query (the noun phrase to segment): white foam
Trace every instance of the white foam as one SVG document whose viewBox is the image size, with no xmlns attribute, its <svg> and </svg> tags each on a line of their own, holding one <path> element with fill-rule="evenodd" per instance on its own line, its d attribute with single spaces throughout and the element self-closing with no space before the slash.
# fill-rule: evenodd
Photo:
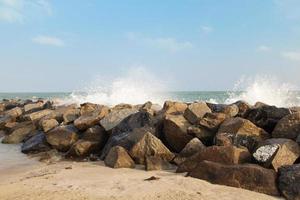
<svg viewBox="0 0 300 200">
<path fill-rule="evenodd" d="M 150 101 L 157 103 L 162 104 L 165 98 L 162 98 L 159 94 L 166 90 L 165 84 L 160 81 L 153 75 L 143 67 L 138 67 L 128 71 L 124 76 L 110 79 L 106 77 L 102 77 L 100 76 L 91 82 L 81 89 L 73 92 L 68 98 L 64 100 L 64 103 L 79 103 L 77 104 L 88 102 L 107 105 L 114 105 L 122 103 L 137 104 L 141 104 Z"/>
<path fill-rule="evenodd" d="M 274 77 L 262 76 L 258 76 L 254 78 L 241 78 L 236 84 L 233 92 L 229 92 L 229 98 L 224 103 L 232 103 L 239 100 L 243 100 L 251 104 L 254 104 L 259 101 L 267 104 L 281 107 L 285 107 L 296 106 L 300 105 L 299 92 L 296 91 L 296 87 L 289 83 L 283 82 Z"/>
</svg>

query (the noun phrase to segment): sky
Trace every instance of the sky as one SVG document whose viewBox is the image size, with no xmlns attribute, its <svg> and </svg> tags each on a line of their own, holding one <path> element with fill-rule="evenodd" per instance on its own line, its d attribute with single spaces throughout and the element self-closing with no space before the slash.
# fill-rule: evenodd
<svg viewBox="0 0 300 200">
<path fill-rule="evenodd" d="M 162 0 L 29 0 L 0 0 L 0 92 L 52 92 L 71 91 L 98 77 L 110 77 L 107 81 L 111 80 L 129 73 L 136 68 L 143 68 L 145 73 L 168 83 L 170 90 L 225 90 L 232 89 L 235 83 L 243 76 L 249 77 L 263 75 L 277 76 L 281 81 L 295 83 L 300 89 L 300 0 Z"/>
</svg>

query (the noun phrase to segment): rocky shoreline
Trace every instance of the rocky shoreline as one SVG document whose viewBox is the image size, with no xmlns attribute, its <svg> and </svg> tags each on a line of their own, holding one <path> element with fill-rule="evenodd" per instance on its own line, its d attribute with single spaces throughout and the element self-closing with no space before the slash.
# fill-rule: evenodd
<svg viewBox="0 0 300 200">
<path fill-rule="evenodd" d="M 13 144 L 22 143 L 22 152 L 33 156 L 37 156 L 43 161 L 50 163 L 65 159 L 93 161 L 104 160 L 106 166 L 113 168 L 133 168 L 137 165 L 144 165 L 146 170 L 166 170 L 175 168 L 177 173 L 186 172 L 188 176 L 205 180 L 215 184 L 224 185 L 246 189 L 274 196 L 283 196 L 288 199 L 300 199 L 300 148 L 300 107 L 286 108 L 279 108 L 258 102 L 254 106 L 241 101 L 228 105 L 202 102 L 188 103 L 166 101 L 163 107 L 147 102 L 142 105 L 136 105 L 122 104 L 111 107 L 89 103 L 58 106 L 47 100 L 41 99 L 37 101 L 27 100 L 4 100 L 0 102 L 0 134 L 3 138 L 2 143 Z"/>
</svg>

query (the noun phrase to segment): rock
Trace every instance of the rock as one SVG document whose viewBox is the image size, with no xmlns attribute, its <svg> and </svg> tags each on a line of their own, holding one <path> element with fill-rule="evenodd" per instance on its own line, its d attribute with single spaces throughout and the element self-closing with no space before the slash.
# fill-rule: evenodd
<svg viewBox="0 0 300 200">
<path fill-rule="evenodd" d="M 100 121 L 100 125 L 107 131 L 110 131 L 115 127 L 124 119 L 134 113 L 138 112 L 139 111 L 135 108 L 126 108 L 119 110 L 120 109 L 115 109 L 113 110 L 108 114 Z"/>
<path fill-rule="evenodd" d="M 191 140 L 184 148 L 173 160 L 174 163 L 178 165 L 179 165 L 184 162 L 187 158 L 192 156 L 199 152 L 205 148 L 207 147 L 197 138 L 195 138 Z"/>
<path fill-rule="evenodd" d="M 256 127 L 253 123 L 248 120 L 238 117 L 234 118 L 230 118 L 225 120 L 221 125 L 216 136 L 216 143 L 219 144 L 223 142 L 217 140 L 219 139 L 218 135 L 222 134 L 223 137 L 227 136 L 231 137 L 227 140 L 230 141 L 231 139 L 233 145 L 247 147 L 250 152 L 251 152 L 255 149 L 259 142 L 269 138 L 269 134 L 262 129 L 258 127 Z M 227 135 L 223 133 L 230 133 Z"/>
<path fill-rule="evenodd" d="M 237 115 L 236 116 L 240 117 L 244 117 L 246 113 L 247 113 L 250 108 L 252 108 L 252 106 L 246 102 L 244 101 L 238 101 L 233 104 L 235 105 L 238 107 L 238 111 L 239 110 Z"/>
<path fill-rule="evenodd" d="M 99 150 L 99 143 L 95 141 L 93 141 L 81 140 L 83 139 L 79 140 L 74 144 L 72 146 L 70 150 L 68 151 L 67 156 L 70 157 L 80 157 L 80 158 L 88 156 L 92 153 L 97 152 L 95 151 Z"/>
<path fill-rule="evenodd" d="M 78 118 L 79 118 L 80 114 L 80 110 L 75 108 L 74 109 L 70 109 L 66 110 L 67 111 L 63 114 L 63 118 L 64 124 L 69 124 L 73 122 Z"/>
<path fill-rule="evenodd" d="M 164 104 L 163 109 L 163 113 L 168 114 L 175 114 L 173 115 L 179 114 L 183 114 L 187 108 L 189 106 L 185 103 L 179 102 L 166 101 Z"/>
<path fill-rule="evenodd" d="M 180 153 L 179 155 L 182 157 L 189 157 L 204 149 L 205 148 L 207 147 L 197 138 L 195 138 L 193 139 L 188 143 L 186 145 Z"/>
<path fill-rule="evenodd" d="M 109 111 L 108 107 L 102 106 L 101 109 L 98 110 L 92 113 L 90 113 L 87 115 L 83 115 L 81 116 L 77 119 L 74 122 L 75 127 L 79 129 L 80 130 L 85 130 L 89 128 L 98 124 L 100 120 L 104 118 L 108 113 Z"/>
<path fill-rule="evenodd" d="M 206 113 L 200 121 L 199 124 L 204 127 L 213 132 L 216 133 L 220 125 L 226 118 L 226 114 L 222 113 Z"/>
<path fill-rule="evenodd" d="M 207 145 L 211 145 L 215 136 L 215 133 L 202 126 L 198 126 L 194 125 L 193 126 L 189 126 L 187 130 L 188 135 L 191 135 L 192 137 L 196 137 L 202 141 L 200 142 L 202 142 Z"/>
<path fill-rule="evenodd" d="M 40 121 L 40 125 L 45 133 L 46 132 L 47 132 L 54 128 L 58 126 L 60 124 L 55 120 L 57 119 L 44 119 L 46 120 L 42 120 Z"/>
<path fill-rule="evenodd" d="M 216 162 L 229 165 L 232 164 L 239 164 L 246 163 L 251 161 L 251 155 L 246 148 L 240 148 L 233 146 L 212 146 L 205 148 L 200 151 L 194 155 L 188 158 L 182 163 L 178 166 L 177 172 L 189 172 L 193 170 L 198 164 L 199 163 L 205 160 L 210 161 Z"/>
<path fill-rule="evenodd" d="M 37 156 L 39 159 L 39 161 L 49 164 L 57 163 L 58 162 L 62 160 L 63 158 L 62 154 L 55 149 L 50 150 L 45 152 L 42 152 L 34 155 Z"/>
<path fill-rule="evenodd" d="M 211 183 L 246 189 L 257 192 L 263 193 L 274 196 L 280 196 L 276 186 L 276 172 L 272 170 L 261 167 L 257 165 L 249 164 L 227 165 L 213 162 L 209 161 L 204 161 L 199 163 L 196 168 L 191 171 L 188 175 L 192 177 L 202 179 L 211 182 Z"/>
<path fill-rule="evenodd" d="M 2 130 L 0 130 L 0 139 L 6 135 L 6 132 Z"/>
<path fill-rule="evenodd" d="M 189 135 L 187 131 L 188 127 L 192 126 L 191 125 L 182 115 L 167 115 L 164 119 L 163 126 L 163 130 L 165 138 L 170 147 L 176 152 L 180 152 L 191 139 L 193 139 L 193 136 Z"/>
<path fill-rule="evenodd" d="M 152 134 L 150 132 L 146 132 L 140 140 L 136 142 L 130 150 L 129 153 L 131 157 L 132 157 L 137 164 L 145 164 L 145 158 L 149 156 L 152 156 L 157 157 L 163 159 L 167 161 L 170 161 L 175 157 L 173 153 L 169 151 L 170 150 L 166 147 L 164 145 L 161 141 Z"/>
<path fill-rule="evenodd" d="M 84 140 L 85 140 L 93 142 L 98 142 L 100 150 L 101 149 L 102 149 L 106 142 L 108 138 L 108 135 L 105 130 L 101 126 L 97 125 L 90 128 L 89 128 L 83 133 L 82 138 Z"/>
<path fill-rule="evenodd" d="M 43 132 L 39 132 L 24 142 L 21 148 L 22 153 L 28 154 L 29 153 L 37 153 L 46 151 L 50 150 L 50 145 L 47 143 L 45 134 Z"/>
<path fill-rule="evenodd" d="M 4 110 L 5 112 L 5 104 L 4 103 L 0 103 L 0 115 Z"/>
<path fill-rule="evenodd" d="M 118 146 L 114 146 L 116 147 L 111 148 L 109 152 L 104 161 L 106 166 L 108 166 L 112 168 L 134 168 L 135 166 L 134 162 L 128 154 L 126 150 L 122 147 Z"/>
<path fill-rule="evenodd" d="M 300 199 L 300 164 L 295 164 L 297 165 L 290 165 L 284 166 L 280 168 L 279 169 L 278 187 L 282 195 L 288 200 L 296 200 Z"/>
<path fill-rule="evenodd" d="M 253 108 L 249 110 L 248 111 L 246 115 L 245 113 L 245 118 L 246 118 L 252 122 L 257 126 L 262 128 L 268 132 L 271 133 L 280 119 L 281 119 L 285 116 L 291 114 L 291 112 L 289 109 L 285 108 L 278 108 L 274 106 L 261 106 L 257 108 Z"/>
<path fill-rule="evenodd" d="M 14 121 L 15 120 L 11 117 L 7 115 L 1 117 L 0 115 L 0 129 L 5 129 L 5 125 L 10 122 Z"/>
<path fill-rule="evenodd" d="M 158 104 L 152 104 L 152 102 L 145 102 L 147 103 L 143 104 L 139 110 L 139 111 L 146 112 L 147 112 L 154 116 L 155 115 L 157 115 L 162 109 L 162 107 Z"/>
<path fill-rule="evenodd" d="M 140 111 L 130 115 L 124 119 L 116 126 L 112 129 L 112 134 L 115 135 L 126 132 L 131 131 L 136 128 L 139 128 L 147 126 L 154 126 L 154 122 L 153 115 L 147 112 L 143 111 Z"/>
<path fill-rule="evenodd" d="M 149 132 L 153 134 L 154 134 L 155 130 L 153 128 L 149 127 L 144 127 L 140 128 L 137 128 L 131 131 L 115 134 L 110 135 L 110 136 L 103 149 L 102 150 L 101 157 L 99 158 L 104 159 L 112 147 L 117 146 L 121 146 L 127 150 L 127 151 L 131 151 L 130 150 L 145 134 Z"/>
<path fill-rule="evenodd" d="M 300 154 L 300 150 L 298 144 L 292 140 L 288 139 L 278 138 L 271 138 L 273 139 L 269 139 L 262 142 L 253 154 L 253 157 L 260 163 L 265 167 L 270 167 L 270 166 L 277 171 L 279 167 L 286 165 L 290 165 L 294 163 L 296 161 Z"/>
<path fill-rule="evenodd" d="M 210 113 L 211 111 L 210 109 L 205 102 L 199 102 L 197 103 L 193 103 L 188 106 L 184 113 L 184 117 L 192 124 L 197 124 L 202 117 L 207 113 Z"/>
<path fill-rule="evenodd" d="M 27 137 L 34 132 L 35 128 L 35 126 L 31 123 L 33 122 L 24 122 L 17 124 L 12 130 L 12 132 L 3 139 L 2 143 L 15 144 L 20 143 Z"/>
<path fill-rule="evenodd" d="M 300 133 L 300 113 L 294 113 L 287 115 L 280 120 L 279 120 L 272 133 L 272 137 L 277 138 L 286 138 L 290 139 L 295 140 Z"/>
<path fill-rule="evenodd" d="M 53 115 L 54 113 L 54 111 L 49 109 L 47 109 L 39 111 L 24 115 L 23 118 L 26 120 L 35 122 L 38 121 L 44 117 L 48 116 L 49 115 Z"/>
<path fill-rule="evenodd" d="M 212 112 L 217 113 L 223 113 L 227 115 L 229 117 L 234 117 L 239 113 L 239 109 L 237 105 L 233 104 L 228 105 L 226 104 L 219 104 L 207 103 L 208 107 L 210 108 Z"/>
<path fill-rule="evenodd" d="M 78 136 L 77 134 L 78 130 L 73 126 L 72 125 L 68 125 L 66 126 L 60 126 L 55 128 L 47 133 L 46 136 L 47 142 L 54 148 L 60 151 L 64 152 L 68 151 L 73 144 L 78 140 Z"/>
<path fill-rule="evenodd" d="M 50 116 L 50 118 L 54 118 L 60 123 L 64 121 L 63 115 L 65 115 L 63 114 L 69 112 L 69 110 L 72 110 L 77 109 L 77 105 L 76 104 L 72 104 L 70 105 L 64 105 L 55 107 L 55 111 L 54 109 L 52 116 Z"/>
<path fill-rule="evenodd" d="M 145 170 L 149 171 L 158 170 L 169 170 L 174 168 L 169 162 L 159 157 L 152 156 L 148 156 L 146 157 L 145 166 Z"/>
<path fill-rule="evenodd" d="M 12 118 L 14 118 L 14 119 L 21 116 L 23 114 L 23 110 L 19 107 L 14 107 L 16 108 L 13 108 L 5 112 L 4 115 L 9 116 Z"/>
<path fill-rule="evenodd" d="M 95 112 L 100 111 L 103 109 L 103 106 L 98 104 L 88 103 L 83 103 L 85 104 L 81 104 L 80 107 L 80 115 L 89 115 Z"/>
<path fill-rule="evenodd" d="M 37 102 L 31 103 L 24 105 L 24 109 L 25 113 L 34 112 L 42 110 L 46 108 L 47 106 L 48 108 L 50 103 L 51 104 L 49 101 L 43 102 L 44 101 L 39 101 Z"/>
</svg>

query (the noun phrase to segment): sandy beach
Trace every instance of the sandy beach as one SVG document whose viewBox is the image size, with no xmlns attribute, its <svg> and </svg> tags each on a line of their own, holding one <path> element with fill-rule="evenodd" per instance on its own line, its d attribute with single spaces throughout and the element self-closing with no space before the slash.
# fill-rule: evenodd
<svg viewBox="0 0 300 200">
<path fill-rule="evenodd" d="M 138 166 L 137 169 L 112 169 L 104 166 L 103 162 L 68 162 L 64 161 L 55 164 L 47 165 L 43 163 L 35 164 L 31 166 L 26 166 L 22 168 L 1 170 L 0 189 L 0 200 L 35 200 L 39 199 L 48 200 L 86 200 L 117 199 L 132 200 L 145 199 L 143 200 L 161 199 L 165 200 L 172 199 L 188 199 L 207 200 L 222 199 L 226 200 L 239 199 L 247 200 L 254 199 L 266 200 L 279 199 L 274 197 L 241 189 L 217 185 L 213 185 L 205 181 L 188 177 L 184 177 L 184 174 L 176 174 L 172 172 L 162 171 L 155 171 L 147 172 L 142 170 L 142 166 Z M 144 180 L 152 176 L 158 177 L 158 180 L 146 181 Z"/>
</svg>

